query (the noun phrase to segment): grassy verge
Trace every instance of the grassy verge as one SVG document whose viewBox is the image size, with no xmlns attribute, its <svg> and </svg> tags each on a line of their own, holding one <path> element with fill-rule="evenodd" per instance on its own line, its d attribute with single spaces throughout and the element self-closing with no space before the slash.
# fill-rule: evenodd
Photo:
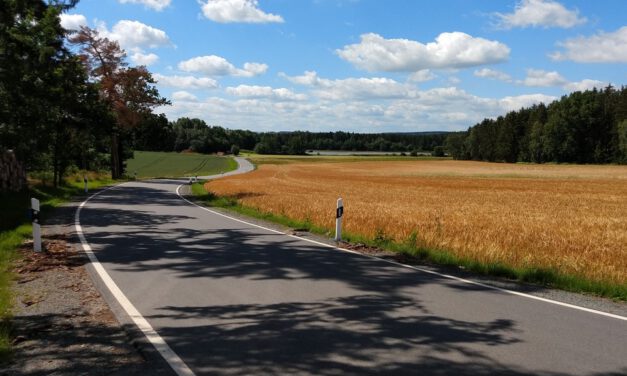
<svg viewBox="0 0 627 376">
<path fill-rule="evenodd" d="M 16 250 L 26 240 L 31 238 L 32 228 L 28 215 L 30 206 L 30 198 L 34 197 L 40 200 L 42 215 L 44 219 L 54 207 L 68 201 L 73 197 L 84 194 L 84 185 L 81 174 L 67 179 L 66 185 L 56 188 L 43 185 L 33 185 L 21 192 L 0 194 L 0 203 L 3 209 L 0 221 L 0 363 L 7 361 L 10 355 L 10 333 L 11 329 L 10 322 L 13 300 L 11 289 L 13 276 L 10 271 L 12 264 L 18 256 Z M 111 179 L 101 175 L 90 173 L 89 188 L 93 189 L 114 183 Z"/>
<path fill-rule="evenodd" d="M 373 238 L 369 238 L 356 234 L 343 232 L 343 239 L 350 243 L 361 243 L 371 247 L 375 247 L 395 252 L 404 256 L 407 262 L 423 262 L 444 266 L 460 268 L 478 274 L 505 278 L 511 280 L 529 283 L 581 293 L 586 293 L 622 301 L 627 301 L 627 284 L 616 284 L 600 281 L 593 281 L 577 276 L 564 274 L 552 269 L 537 267 L 518 268 L 499 263 L 486 263 L 459 257 L 444 249 L 433 249 L 420 246 L 417 234 L 413 234 L 401 243 L 387 238 L 382 233 Z M 208 206 L 224 208 L 251 217 L 265 220 L 285 226 L 326 236 L 332 236 L 333 230 L 318 226 L 308 221 L 301 221 L 292 219 L 285 216 L 260 211 L 254 208 L 241 205 L 235 198 L 217 196 L 205 190 L 202 183 L 192 184 L 192 191 L 198 200 Z"/>
</svg>

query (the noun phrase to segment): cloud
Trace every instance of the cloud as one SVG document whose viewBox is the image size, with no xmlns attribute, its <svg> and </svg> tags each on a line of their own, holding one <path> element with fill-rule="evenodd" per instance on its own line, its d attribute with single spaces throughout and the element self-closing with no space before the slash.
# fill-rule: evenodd
<svg viewBox="0 0 627 376">
<path fill-rule="evenodd" d="M 311 95 L 306 101 L 280 101 L 269 94 L 272 89 L 245 88 L 246 91 L 257 92 L 254 96 L 238 96 L 234 99 L 211 97 L 198 102 L 182 101 L 174 101 L 173 105 L 160 108 L 171 119 L 182 116 L 197 117 L 230 128 L 250 128 L 252 123 L 257 131 L 305 130 L 314 131 L 338 130 L 360 132 L 389 132 L 431 130 L 462 130 L 486 118 L 494 118 L 508 111 L 542 102 L 548 103 L 557 98 L 541 94 L 534 94 L 501 98 L 488 98 L 475 96 L 455 87 L 445 87 L 416 92 L 410 97 L 393 98 L 374 102 L 349 99 L 339 100 L 328 100 Z M 319 86 L 311 86 L 312 90 L 318 90 Z M 319 80 L 326 80 L 315 76 Z"/>
<path fill-rule="evenodd" d="M 185 101 L 194 102 L 198 100 L 198 98 L 194 95 L 188 92 L 184 91 L 177 91 L 173 93 L 172 94 L 172 99 L 173 99 L 177 101 Z"/>
<path fill-rule="evenodd" d="M 402 84 L 394 80 L 386 78 L 350 78 L 333 80 L 318 77 L 316 71 L 307 71 L 301 76 L 295 76 L 291 77 L 281 73 L 281 76 L 294 83 L 314 87 L 313 93 L 319 98 L 327 100 L 344 100 L 348 99 L 355 100 L 382 99 L 410 97 L 414 94 L 416 88 L 410 85 Z"/>
<path fill-rule="evenodd" d="M 494 14 L 498 20 L 497 26 L 504 29 L 534 27 L 542 27 L 547 28 L 551 27 L 570 28 L 587 22 L 586 17 L 580 17 L 577 9 L 572 10 L 566 9 L 563 5 L 558 2 L 550 0 L 522 0 L 517 4 L 513 13 L 504 14 L 498 13 Z"/>
<path fill-rule="evenodd" d="M 436 78 L 437 76 L 432 72 L 428 69 L 423 69 L 413 73 L 409 76 L 409 80 L 413 82 L 424 82 L 432 80 Z"/>
<path fill-rule="evenodd" d="M 210 76 L 226 76 L 251 77 L 265 73 L 269 67 L 265 64 L 257 63 L 245 63 L 242 69 L 238 68 L 222 57 L 214 55 L 208 56 L 199 56 L 188 60 L 182 61 L 178 64 L 179 69 L 188 72 L 200 72 Z"/>
<path fill-rule="evenodd" d="M 159 85 L 167 87 L 179 88 L 191 90 L 196 89 L 214 89 L 219 86 L 217 81 L 211 78 L 204 77 L 184 76 L 168 76 L 156 73 L 153 76 Z"/>
<path fill-rule="evenodd" d="M 563 86 L 569 82 L 557 72 L 555 71 L 548 72 L 548 71 L 533 69 L 527 69 L 527 77 L 523 80 L 517 82 L 525 86 L 540 87 L 548 87 Z"/>
<path fill-rule="evenodd" d="M 282 72 L 278 74 L 280 76 L 290 81 L 290 82 L 302 85 L 316 85 L 320 83 L 320 79 L 315 71 L 305 71 L 303 75 L 299 76 L 289 76 Z"/>
<path fill-rule="evenodd" d="M 578 82 L 572 82 L 565 85 L 564 89 L 570 92 L 579 91 L 585 91 L 595 89 L 593 88 L 601 89 L 607 86 L 609 83 L 596 80 L 589 79 L 585 79 Z"/>
<path fill-rule="evenodd" d="M 81 26 L 87 26 L 88 24 L 87 20 L 85 16 L 80 14 L 70 14 L 62 13 L 60 16 L 60 23 L 63 28 L 67 30 L 79 30 Z"/>
<path fill-rule="evenodd" d="M 564 48 L 564 51 L 557 51 L 549 56 L 554 60 L 569 60 L 581 63 L 627 63 L 627 26 L 624 26 L 614 32 L 601 32 L 595 35 L 588 37 L 579 37 L 571 39 L 558 43 L 559 46 Z"/>
<path fill-rule="evenodd" d="M 505 61 L 509 58 L 510 48 L 502 43 L 472 36 L 461 32 L 442 33 L 432 42 L 425 44 L 416 41 L 405 39 L 386 39 L 376 33 L 362 34 L 360 43 L 349 45 L 335 51 L 339 56 L 359 68 L 369 71 L 382 71 L 413 72 L 425 69 L 463 68 Z"/>
<path fill-rule="evenodd" d="M 512 81 L 511 76 L 504 72 L 487 68 L 485 68 L 478 70 L 474 71 L 474 76 L 479 77 L 491 79 L 498 80 L 506 82 L 510 82 Z"/>
<path fill-rule="evenodd" d="M 130 58 L 135 64 L 140 65 L 148 66 L 153 64 L 157 62 L 159 60 L 159 56 L 153 53 L 145 54 L 140 52 L 136 52 L 130 56 Z"/>
<path fill-rule="evenodd" d="M 525 95 L 513 96 L 508 96 L 503 98 L 498 101 L 501 108 L 506 111 L 511 111 L 518 110 L 524 107 L 529 107 L 535 104 L 543 103 L 548 104 L 559 98 L 557 97 L 541 94 L 529 94 Z"/>
<path fill-rule="evenodd" d="M 257 0 L 205 0 L 201 6 L 202 12 L 205 17 L 213 21 L 221 23 L 281 23 L 285 20 L 279 15 L 266 13 L 259 9 Z"/>
<path fill-rule="evenodd" d="M 264 98 L 281 101 L 303 100 L 307 99 L 307 96 L 303 94 L 297 94 L 290 90 L 285 88 L 281 88 L 275 89 L 268 86 L 260 86 L 240 85 L 236 87 L 227 87 L 226 92 L 234 96 L 250 98 Z"/>
<path fill-rule="evenodd" d="M 96 27 L 101 36 L 118 41 L 122 48 L 138 51 L 144 48 L 153 48 L 171 45 L 171 42 L 165 31 L 149 26 L 138 21 L 126 20 L 121 20 L 114 25 L 110 32 L 102 22 Z"/>
<path fill-rule="evenodd" d="M 145 7 L 150 8 L 157 11 L 161 11 L 170 5 L 171 1 L 172 0 L 119 0 L 117 1 L 123 4 L 129 3 L 138 4 L 143 4 Z"/>
</svg>

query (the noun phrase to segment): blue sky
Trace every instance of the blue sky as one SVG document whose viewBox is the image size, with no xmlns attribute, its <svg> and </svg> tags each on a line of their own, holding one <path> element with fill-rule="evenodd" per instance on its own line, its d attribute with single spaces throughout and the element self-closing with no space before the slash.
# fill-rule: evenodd
<svg viewBox="0 0 627 376">
<path fill-rule="evenodd" d="M 623 0 L 589 1 L 511 0 L 476 1 L 350 0 L 82 0 L 77 7 L 62 16 L 62 24 L 69 30 L 85 25 L 97 29 L 103 36 L 117 40 L 126 51 L 130 65 L 147 65 L 157 80 L 160 93 L 172 100 L 172 106 L 156 109 L 172 120 L 184 116 L 201 118 L 213 125 L 259 131 L 305 130 L 313 131 L 406 132 L 465 129 L 486 117 L 493 117 L 540 101 L 547 102 L 573 91 L 627 83 L 627 2 Z"/>
</svg>

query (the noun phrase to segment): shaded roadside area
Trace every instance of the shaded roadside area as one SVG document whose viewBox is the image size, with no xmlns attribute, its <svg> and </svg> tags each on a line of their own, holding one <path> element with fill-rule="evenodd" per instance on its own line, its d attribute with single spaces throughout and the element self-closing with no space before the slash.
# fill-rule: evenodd
<svg viewBox="0 0 627 376">
<path fill-rule="evenodd" d="M 44 219 L 43 240 L 46 251 L 39 254 L 32 252 L 32 244 L 27 243 L 20 250 L 22 257 L 15 267 L 15 310 L 12 322 L 12 341 L 13 353 L 8 364 L 3 365 L 0 375 L 141 375 L 145 374 L 168 375 L 172 373 L 161 359 L 146 354 L 134 341 L 131 329 L 120 324 L 94 285 L 86 268 L 87 258 L 74 243 L 74 218 L 75 208 L 84 198 L 78 199 L 54 210 L 49 217 Z"/>
</svg>

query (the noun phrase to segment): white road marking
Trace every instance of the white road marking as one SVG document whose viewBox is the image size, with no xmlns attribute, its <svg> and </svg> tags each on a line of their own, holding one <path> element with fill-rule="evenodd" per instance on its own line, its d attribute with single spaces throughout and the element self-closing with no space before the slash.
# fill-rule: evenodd
<svg viewBox="0 0 627 376">
<path fill-rule="evenodd" d="M 183 200 L 190 204 L 209 212 L 235 221 L 259 228 L 269 231 L 273 233 L 280 234 L 329 248 L 338 250 L 381 261 L 395 265 L 438 276 L 457 281 L 503 292 L 509 294 L 527 298 L 573 309 L 595 314 L 620 320 L 627 321 L 627 317 L 570 304 L 511 290 L 490 285 L 438 272 L 377 257 L 363 254 L 358 252 L 309 239 L 286 233 L 232 217 L 197 204 L 183 197 L 180 193 L 180 188 L 184 185 L 179 185 L 176 190 L 176 194 Z"/>
<path fill-rule="evenodd" d="M 122 184 L 105 189 L 92 195 L 79 205 L 76 211 L 75 218 L 75 227 L 83 249 L 89 258 L 92 265 L 99 276 L 114 297 L 137 326 L 175 372 L 180 376 L 194 376 L 194 373 L 184 362 L 170 347 L 166 342 L 156 331 L 124 294 L 101 264 L 92 250 L 83 233 L 80 223 L 80 212 L 87 202 L 104 191 L 118 187 Z"/>
</svg>

